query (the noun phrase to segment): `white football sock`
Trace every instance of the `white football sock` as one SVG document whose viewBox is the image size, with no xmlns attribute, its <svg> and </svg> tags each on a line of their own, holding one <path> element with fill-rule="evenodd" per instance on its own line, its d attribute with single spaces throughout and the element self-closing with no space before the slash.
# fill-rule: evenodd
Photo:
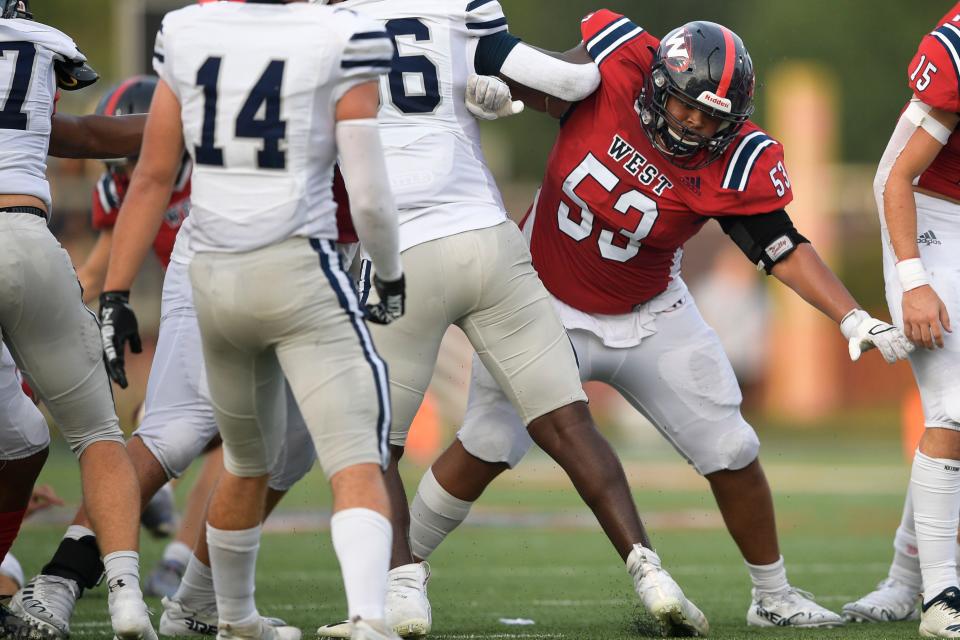
<svg viewBox="0 0 960 640">
<path fill-rule="evenodd" d="M 192 549 L 187 545 L 179 541 L 175 541 L 170 543 L 165 547 L 163 555 L 163 561 L 176 563 L 185 567 L 189 562 L 192 556 Z"/>
<path fill-rule="evenodd" d="M 211 564 L 211 568 L 220 622 L 238 626 L 250 625 L 257 622 L 259 617 L 254 600 L 256 562 L 261 534 L 261 525 L 247 530 L 230 531 L 217 529 L 208 524 L 206 528 Z"/>
<path fill-rule="evenodd" d="M 18 588 L 22 588 L 25 583 L 25 576 L 22 567 L 17 559 L 12 553 L 8 553 L 3 559 L 0 565 L 0 575 L 4 575 L 10 578 L 16 583 Z"/>
<path fill-rule="evenodd" d="M 335 551 L 340 564 L 345 588 L 350 619 L 381 620 L 385 617 L 384 613 L 392 539 L 392 527 L 389 520 L 373 510 L 362 508 L 350 508 L 335 513 L 331 519 L 331 534 Z"/>
<path fill-rule="evenodd" d="M 776 562 L 766 565 L 754 565 L 745 561 L 747 567 L 755 590 L 760 593 L 769 594 L 783 592 L 789 588 L 789 584 L 787 580 L 783 556 L 781 556 Z"/>
<path fill-rule="evenodd" d="M 911 489 L 920 565 L 922 576 L 924 602 L 929 602 L 945 589 L 958 586 L 955 551 L 960 507 L 960 461 L 945 459 L 934 459 L 923 454 L 918 450 L 915 455 L 911 477 Z"/>
<path fill-rule="evenodd" d="M 79 525 L 70 525 L 63 537 L 65 539 L 79 540 L 85 537 L 95 537 L 95 533 L 89 528 Z"/>
<path fill-rule="evenodd" d="M 189 609 L 197 611 L 203 611 L 216 607 L 216 599 L 211 569 L 191 554 L 184 573 L 174 599 L 184 605 Z"/>
<path fill-rule="evenodd" d="M 111 602 L 121 591 L 135 591 L 140 594 L 139 575 L 139 556 L 137 552 L 131 551 L 117 551 L 103 557 L 103 561 L 108 592 L 108 598 Z"/>
<path fill-rule="evenodd" d="M 420 559 L 427 559 L 451 532 L 465 520 L 473 503 L 456 498 L 444 489 L 436 479 L 431 468 L 426 471 L 420 483 L 410 508 L 410 541 L 413 554 Z"/>
<path fill-rule="evenodd" d="M 897 529 L 893 545 L 895 551 L 888 577 L 916 589 L 918 593 L 922 590 L 922 580 L 918 552 L 913 510 L 912 491 L 908 489 L 900 525 Z"/>
</svg>

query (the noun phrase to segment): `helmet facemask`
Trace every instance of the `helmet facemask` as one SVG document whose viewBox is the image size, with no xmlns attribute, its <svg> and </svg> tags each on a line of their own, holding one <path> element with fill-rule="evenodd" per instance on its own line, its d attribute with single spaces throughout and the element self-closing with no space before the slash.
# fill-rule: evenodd
<svg viewBox="0 0 960 640">
<path fill-rule="evenodd" d="M 3 0 L 0 4 L 3 8 L 0 17 L 8 19 L 13 18 L 19 18 L 32 20 L 33 16 L 29 7 L 29 0 Z"/>
</svg>

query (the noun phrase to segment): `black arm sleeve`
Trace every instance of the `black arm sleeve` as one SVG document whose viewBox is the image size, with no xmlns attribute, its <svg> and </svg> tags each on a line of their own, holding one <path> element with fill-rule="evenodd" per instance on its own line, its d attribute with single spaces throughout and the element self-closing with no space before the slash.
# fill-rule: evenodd
<svg viewBox="0 0 960 640">
<path fill-rule="evenodd" d="M 499 32 L 479 38 L 474 61 L 474 65 L 477 75 L 498 75 L 504 62 L 512 50 L 520 43 L 521 39 L 506 31 Z"/>
<path fill-rule="evenodd" d="M 785 210 L 782 209 L 766 214 L 716 217 L 723 230 L 758 268 L 764 269 L 768 275 L 776 263 L 784 259 L 794 251 L 799 244 L 810 242 L 797 231 Z"/>
</svg>

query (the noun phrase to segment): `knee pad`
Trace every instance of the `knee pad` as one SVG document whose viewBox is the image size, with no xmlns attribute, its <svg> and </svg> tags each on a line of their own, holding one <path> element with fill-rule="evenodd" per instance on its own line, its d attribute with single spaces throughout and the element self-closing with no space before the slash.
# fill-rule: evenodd
<svg viewBox="0 0 960 640">
<path fill-rule="evenodd" d="M 759 440 L 754 430 L 740 417 L 736 426 L 724 429 L 722 424 L 708 424 L 705 429 L 694 435 L 695 442 L 687 443 L 677 443 L 683 453 L 702 476 L 724 470 L 739 470 L 749 465 L 758 457 L 760 446 Z"/>
<path fill-rule="evenodd" d="M 169 479 L 178 478 L 186 471 L 192 462 L 202 454 L 211 440 L 217 436 L 217 428 L 212 413 L 204 414 L 193 412 L 185 412 L 176 417 L 172 417 L 171 412 L 162 412 L 158 414 L 148 414 L 143 422 L 133 435 L 139 437 L 150 452 L 158 461 Z M 166 416 L 171 416 L 171 420 L 166 420 Z"/>
<path fill-rule="evenodd" d="M 484 426 L 466 424 L 457 432 L 457 437 L 467 452 L 485 462 L 494 463 L 505 463 L 513 469 L 522 459 L 532 446 L 533 442 L 525 427 L 520 423 L 518 428 L 508 420 L 500 420 L 492 413 L 483 417 L 487 420 Z M 512 412 L 511 417 L 517 421 L 516 414 Z"/>
</svg>

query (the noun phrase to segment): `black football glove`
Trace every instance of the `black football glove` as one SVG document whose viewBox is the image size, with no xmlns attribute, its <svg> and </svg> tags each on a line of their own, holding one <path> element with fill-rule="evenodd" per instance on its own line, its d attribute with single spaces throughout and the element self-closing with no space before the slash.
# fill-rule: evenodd
<svg viewBox="0 0 960 640">
<path fill-rule="evenodd" d="M 379 300 L 376 304 L 366 303 L 367 320 L 376 324 L 387 325 L 403 316 L 405 311 L 405 279 L 403 275 L 397 280 L 385 282 L 374 273 L 373 284 L 378 294 Z"/>
<path fill-rule="evenodd" d="M 128 386 L 124 365 L 125 342 L 129 342 L 132 353 L 141 353 L 142 349 L 136 316 L 129 303 L 129 291 L 108 291 L 100 295 L 100 327 L 105 364 L 110 378 L 123 388 Z"/>
</svg>

